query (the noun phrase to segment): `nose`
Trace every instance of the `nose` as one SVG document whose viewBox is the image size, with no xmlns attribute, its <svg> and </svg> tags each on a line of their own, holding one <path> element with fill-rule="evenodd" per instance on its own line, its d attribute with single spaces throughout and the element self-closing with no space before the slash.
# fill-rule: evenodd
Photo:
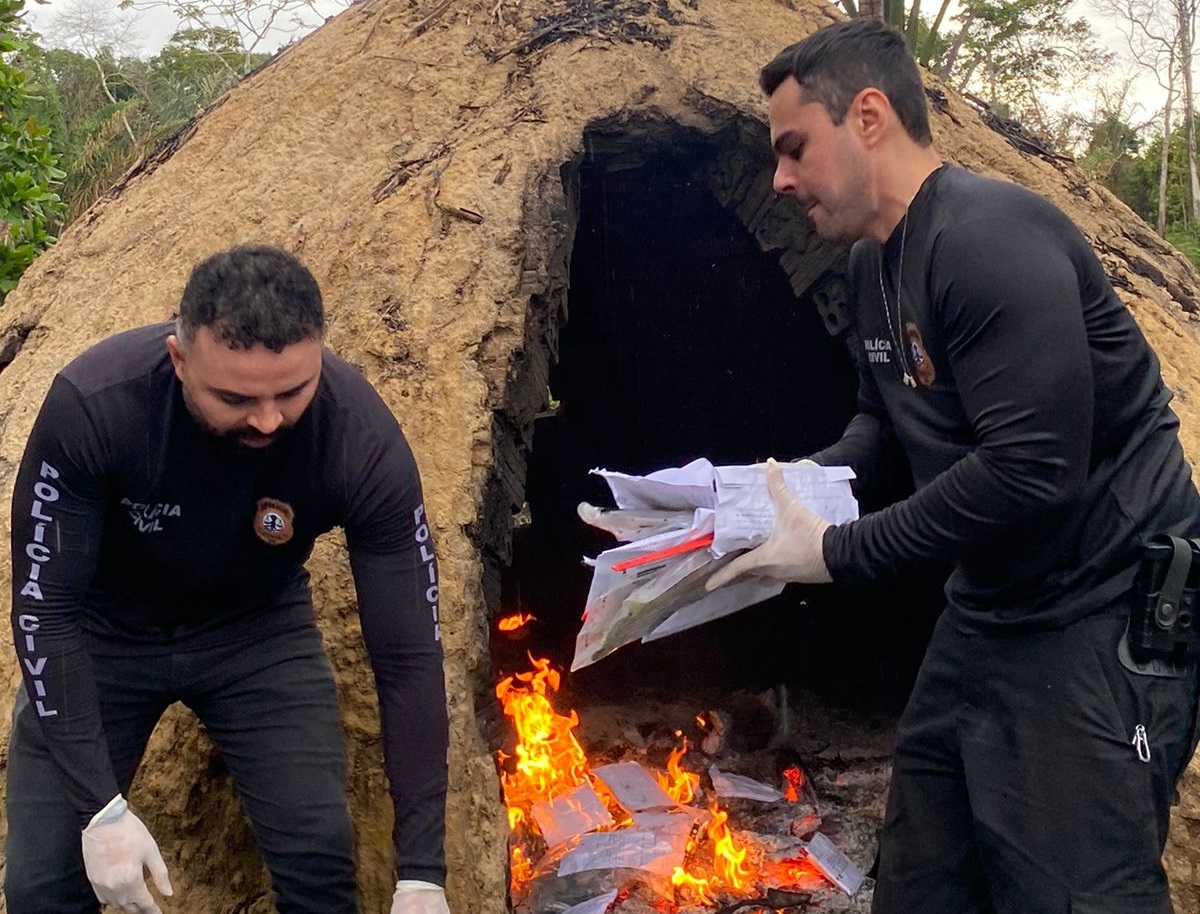
<svg viewBox="0 0 1200 914">
<path fill-rule="evenodd" d="M 248 424 L 256 431 L 263 435 L 272 435 L 283 425 L 283 416 L 275 401 L 271 400 L 258 405 L 254 411 L 250 413 L 247 419 Z"/>
<path fill-rule="evenodd" d="M 797 195 L 798 182 L 792 164 L 787 158 L 779 158 L 777 162 L 773 178 L 773 189 L 778 194 Z"/>
</svg>

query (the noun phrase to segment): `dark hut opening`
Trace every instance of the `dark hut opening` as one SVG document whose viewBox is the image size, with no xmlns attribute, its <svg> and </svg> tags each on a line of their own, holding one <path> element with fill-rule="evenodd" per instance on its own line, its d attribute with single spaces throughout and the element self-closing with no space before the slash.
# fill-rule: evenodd
<svg viewBox="0 0 1200 914">
<path fill-rule="evenodd" d="M 641 474 L 703 456 L 721 465 L 801 457 L 835 440 L 855 410 L 856 379 L 853 364 L 835 308 L 830 310 L 827 290 L 839 280 L 844 257 L 811 239 L 778 241 L 781 232 L 808 230 L 771 192 L 769 150 L 763 125 L 738 122 L 717 135 L 704 135 L 669 124 L 602 124 L 587 132 L 583 160 L 564 169 L 564 186 L 578 216 L 569 262 L 569 291 L 549 385 L 554 407 L 536 419 L 527 467 L 524 520 L 513 532 L 511 565 L 501 573 L 501 613 L 528 612 L 538 619 L 528 632 L 493 638 L 493 663 L 499 676 L 525 668 L 525 651 L 550 657 L 556 667 L 569 669 L 591 573 L 579 560 L 616 544 L 612 537 L 579 521 L 575 506 L 581 501 L 610 505 L 606 485 L 588 472 L 594 466 Z M 567 678 L 571 703 L 609 702 L 649 691 L 683 699 L 786 684 L 862 710 L 897 711 L 906 697 L 941 601 L 941 575 L 926 573 L 872 587 L 790 587 L 779 597 L 692 630 L 646 644 L 632 644 Z"/>
</svg>

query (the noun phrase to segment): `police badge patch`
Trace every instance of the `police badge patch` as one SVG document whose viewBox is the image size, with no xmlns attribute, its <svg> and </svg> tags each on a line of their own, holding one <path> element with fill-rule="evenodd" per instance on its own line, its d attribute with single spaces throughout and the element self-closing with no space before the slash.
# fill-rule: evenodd
<svg viewBox="0 0 1200 914">
<path fill-rule="evenodd" d="M 263 541 L 270 545 L 281 545 L 290 541 L 294 532 L 294 514 L 290 505 L 275 499 L 263 498 L 258 501 L 254 522 L 254 532 Z"/>
<path fill-rule="evenodd" d="M 909 346 L 909 355 L 912 361 L 916 378 L 922 386 L 931 387 L 936 377 L 936 371 L 933 363 L 926 350 L 919 330 L 914 323 L 909 322 L 905 324 L 905 333 Z"/>
</svg>

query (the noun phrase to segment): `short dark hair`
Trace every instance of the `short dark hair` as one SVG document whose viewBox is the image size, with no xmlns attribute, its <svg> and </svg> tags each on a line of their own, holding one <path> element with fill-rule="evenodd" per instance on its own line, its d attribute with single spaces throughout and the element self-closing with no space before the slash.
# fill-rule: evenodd
<svg viewBox="0 0 1200 914">
<path fill-rule="evenodd" d="M 927 102 L 919 71 L 900 34 L 876 19 L 851 19 L 827 26 L 783 50 L 760 72 L 759 85 L 770 97 L 789 76 L 794 77 L 809 98 L 822 104 L 834 124 L 842 123 L 854 98 L 866 87 L 876 87 L 887 97 L 910 138 L 923 147 L 932 143 Z"/>
<path fill-rule="evenodd" d="M 310 271 L 296 258 L 281 249 L 266 245 L 242 245 L 206 258 L 193 269 L 182 294 L 177 321 L 177 335 L 183 345 L 189 344 L 198 328 L 208 327 L 218 339 L 233 348 L 248 349 L 261 345 L 274 352 L 301 341 L 322 338 L 324 330 L 324 314 L 319 286 Z"/>
</svg>

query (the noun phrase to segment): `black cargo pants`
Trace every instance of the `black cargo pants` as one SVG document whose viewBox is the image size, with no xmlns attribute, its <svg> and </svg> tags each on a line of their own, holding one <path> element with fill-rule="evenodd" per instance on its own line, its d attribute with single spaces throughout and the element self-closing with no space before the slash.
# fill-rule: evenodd
<svg viewBox="0 0 1200 914">
<path fill-rule="evenodd" d="M 945 613 L 936 628 L 912 695 L 899 726 L 873 906 L 875 914 L 1167 914 L 1172 907 L 1161 860 L 1174 788 L 1196 745 L 1196 670 L 1165 678 L 1131 671 L 1117 657 L 1126 623 L 1124 613 L 1113 611 L 1085 619 L 1061 630 L 1004 634 L 964 632 Z"/>
<path fill-rule="evenodd" d="M 178 700 L 195 712 L 226 762 L 271 876 L 280 914 L 352 914 L 357 910 L 352 831 L 346 801 L 343 739 L 330 665 L 315 627 L 212 647 L 133 653 L 111 643 L 92 641 L 90 651 L 111 758 L 121 791 L 126 795 L 153 728 L 168 706 Z M 10 743 L 6 802 L 8 830 L 4 889 L 10 914 L 93 914 L 100 909 L 83 869 L 79 814 L 71 805 L 24 690 L 20 686 Z M 173 865 L 170 846 L 160 845 L 175 881 L 177 903 L 187 910 L 186 896 L 179 897 L 186 860 Z"/>
</svg>

